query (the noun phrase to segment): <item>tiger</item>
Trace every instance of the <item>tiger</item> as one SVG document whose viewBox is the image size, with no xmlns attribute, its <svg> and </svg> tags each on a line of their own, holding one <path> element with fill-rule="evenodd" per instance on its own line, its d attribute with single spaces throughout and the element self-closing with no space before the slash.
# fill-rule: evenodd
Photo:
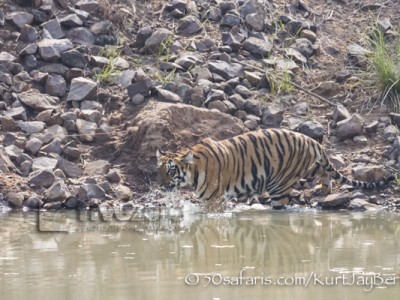
<svg viewBox="0 0 400 300">
<path fill-rule="evenodd" d="M 217 141 L 210 138 L 205 138 L 198 144 L 190 148 L 184 148 L 174 152 L 163 152 L 158 148 L 156 152 L 158 172 L 157 182 L 161 190 L 165 192 L 184 187 L 192 187 L 200 201 L 212 201 L 218 199 L 242 201 L 254 196 L 262 196 L 267 193 L 270 197 L 272 208 L 277 209 L 283 208 L 289 203 L 290 195 L 294 185 L 302 179 L 319 177 L 321 183 L 318 188 L 318 194 L 322 196 L 330 194 L 332 190 L 331 178 L 358 188 L 369 189 L 379 189 L 387 186 L 394 179 L 394 175 L 372 183 L 349 179 L 334 168 L 329 159 L 325 150 L 321 144 L 312 138 L 295 131 L 273 128 L 275 129 L 262 129 L 238 135 L 228 139 Z"/>
</svg>

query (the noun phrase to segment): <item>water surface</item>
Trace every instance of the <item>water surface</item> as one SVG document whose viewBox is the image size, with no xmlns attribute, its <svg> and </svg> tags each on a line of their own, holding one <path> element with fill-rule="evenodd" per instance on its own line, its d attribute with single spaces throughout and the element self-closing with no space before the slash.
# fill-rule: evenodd
<svg viewBox="0 0 400 300">
<path fill-rule="evenodd" d="M 294 299 L 397 299 L 400 292 L 400 214 L 386 212 L 372 213 L 322 212 L 314 210 L 270 211 L 246 212 L 234 214 L 189 214 L 181 212 L 170 214 L 163 212 L 144 212 L 138 217 L 127 217 L 125 222 L 94 215 L 88 217 L 86 213 L 64 212 L 55 215 L 22 212 L 0 214 L 0 279 L 1 299 L 161 299 Z M 69 232 L 51 232 L 59 228 Z"/>
</svg>

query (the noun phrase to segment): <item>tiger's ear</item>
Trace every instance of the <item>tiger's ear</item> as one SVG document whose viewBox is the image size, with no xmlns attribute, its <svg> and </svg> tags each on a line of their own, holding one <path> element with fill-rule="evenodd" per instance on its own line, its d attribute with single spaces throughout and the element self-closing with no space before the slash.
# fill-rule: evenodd
<svg viewBox="0 0 400 300">
<path fill-rule="evenodd" d="M 157 160 L 161 160 L 160 159 L 164 154 L 165 156 L 165 152 L 163 152 L 159 149 L 157 149 L 156 154 Z"/>
<path fill-rule="evenodd" d="M 189 164 L 193 164 L 194 162 L 193 154 L 192 151 L 189 151 L 188 153 L 183 156 L 182 155 L 181 161 L 184 163 Z"/>
</svg>

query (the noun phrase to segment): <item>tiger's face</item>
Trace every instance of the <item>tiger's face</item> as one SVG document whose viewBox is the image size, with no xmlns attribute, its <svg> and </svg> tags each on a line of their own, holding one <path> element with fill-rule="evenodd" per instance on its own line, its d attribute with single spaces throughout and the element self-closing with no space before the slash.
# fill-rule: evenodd
<svg viewBox="0 0 400 300">
<path fill-rule="evenodd" d="M 165 153 L 158 150 L 156 154 L 158 163 L 158 172 L 157 183 L 162 191 L 167 192 L 173 191 L 176 188 L 180 188 L 185 186 L 190 185 L 188 169 L 189 165 L 193 163 L 193 156 L 191 151 L 184 153 L 171 153 L 167 152 Z"/>
</svg>

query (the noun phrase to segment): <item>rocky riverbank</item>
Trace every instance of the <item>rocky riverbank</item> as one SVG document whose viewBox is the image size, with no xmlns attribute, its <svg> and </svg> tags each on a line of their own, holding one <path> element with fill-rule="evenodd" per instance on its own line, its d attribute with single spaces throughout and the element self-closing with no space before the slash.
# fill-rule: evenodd
<svg viewBox="0 0 400 300">
<path fill-rule="evenodd" d="M 349 0 L 333 1 L 322 4 L 317 0 L 279 1 L 260 0 L 229 1 L 175 0 L 171 1 L 113 0 L 0 0 L 0 115 L 1 135 L 0 158 L 0 196 L 4 203 L 14 208 L 48 209 L 105 208 L 164 205 L 165 199 L 152 187 L 156 170 L 155 151 L 158 147 L 170 150 L 195 144 L 205 137 L 221 139 L 259 128 L 284 127 L 299 131 L 321 141 L 327 149 L 336 168 L 357 180 L 372 181 L 400 171 L 400 138 L 398 128 L 400 116 L 379 102 L 379 89 L 366 85 L 362 75 L 369 70 L 368 54 L 371 46 L 367 43 L 369 16 L 374 15 L 382 33 L 387 36 L 395 36 L 400 24 L 400 9 L 395 0 L 372 5 Z M 333 195 L 320 198 L 313 196 L 314 183 L 310 182 L 292 193 L 294 205 L 330 208 L 368 209 L 399 209 L 400 203 L 398 182 L 381 192 L 354 191 L 351 187 L 337 185 Z"/>
</svg>

